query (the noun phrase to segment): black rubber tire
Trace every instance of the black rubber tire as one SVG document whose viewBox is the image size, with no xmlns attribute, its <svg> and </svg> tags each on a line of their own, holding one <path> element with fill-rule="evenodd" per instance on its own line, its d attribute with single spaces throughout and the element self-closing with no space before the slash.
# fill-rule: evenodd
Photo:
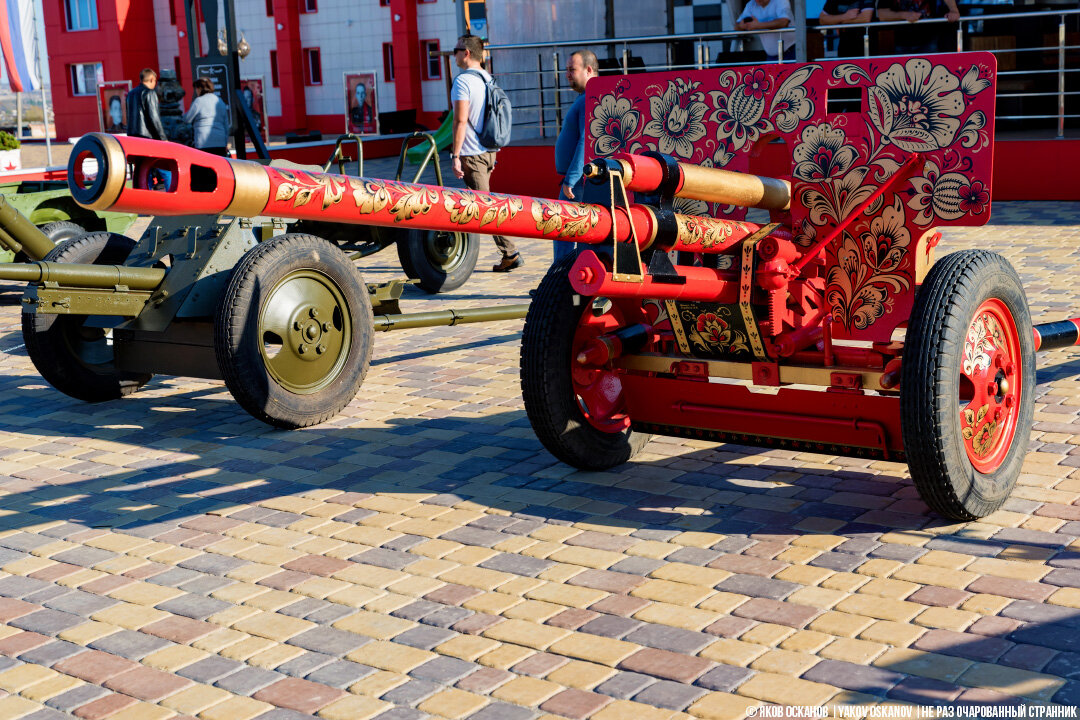
<svg viewBox="0 0 1080 720">
<path fill-rule="evenodd" d="M 476 266 L 480 244 L 478 235 L 467 233 L 448 233 L 440 231 L 410 230 L 405 232 L 396 244 L 399 261 L 408 278 L 419 280 L 419 287 L 431 294 L 451 291 L 460 287 L 468 280 Z M 429 255 L 428 248 L 436 236 L 454 236 L 455 243 L 463 243 L 464 246 L 448 266 L 441 266 Z"/>
<path fill-rule="evenodd" d="M 948 255 L 933 265 L 918 293 L 909 322 L 902 363 L 900 398 L 903 441 L 911 475 L 921 498 L 937 513 L 952 520 L 969 521 L 984 517 L 1000 508 L 1013 489 L 1027 453 L 1033 417 L 1035 390 L 1035 359 L 1031 319 L 1023 287 L 1013 267 L 1001 255 L 981 250 L 966 250 Z M 959 387 L 965 339 L 976 312 L 989 298 L 1001 301 L 1012 315 L 1018 335 L 1022 385 L 1015 430 L 1006 454 L 993 472 L 985 474 L 974 467 L 965 450 L 959 408 Z"/>
<path fill-rule="evenodd" d="M 39 228 L 54 244 L 59 245 L 69 241 L 87 232 L 84 228 L 76 223 L 69 221 L 55 221 L 43 225 Z"/>
<path fill-rule="evenodd" d="M 574 252 L 553 265 L 542 280 L 531 302 L 524 324 L 520 354 L 520 379 L 525 410 L 535 433 L 545 448 L 560 460 L 576 468 L 588 470 L 605 470 L 627 462 L 643 448 L 652 436 L 629 429 L 616 433 L 605 432 L 591 425 L 585 417 L 574 393 L 571 376 L 571 358 L 572 342 L 582 314 L 590 306 L 589 299 L 575 294 L 567 274 L 579 254 Z"/>
<path fill-rule="evenodd" d="M 318 424 L 337 415 L 357 394 L 370 365 L 374 334 L 370 299 L 362 278 L 346 255 L 329 241 L 310 235 L 286 234 L 260 244 L 245 254 L 234 270 L 215 322 L 215 354 L 226 385 L 238 403 L 253 416 L 273 426 L 292 429 Z M 312 271 L 336 288 L 343 300 L 351 334 L 342 351 L 344 359 L 340 366 L 331 369 L 322 386 L 308 393 L 295 392 L 277 380 L 264 362 L 259 335 L 260 314 L 280 282 L 297 272 Z"/>
<path fill-rule="evenodd" d="M 123 372 L 115 369 L 111 349 L 104 330 L 83 327 L 86 315 L 39 314 L 23 312 L 22 317 L 22 333 L 28 355 L 42 377 L 57 390 L 71 397 L 88 402 L 100 402 L 114 399 L 133 393 L 152 378 L 152 374 Z M 59 245 L 45 257 L 46 261 L 63 263 L 122 264 L 135 246 L 135 239 L 103 231 L 86 234 Z"/>
</svg>

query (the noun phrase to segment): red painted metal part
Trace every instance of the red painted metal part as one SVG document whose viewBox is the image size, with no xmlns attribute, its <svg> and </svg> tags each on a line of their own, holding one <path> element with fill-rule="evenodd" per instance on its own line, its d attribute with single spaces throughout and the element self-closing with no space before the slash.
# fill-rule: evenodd
<svg viewBox="0 0 1080 720">
<path fill-rule="evenodd" d="M 635 424 L 651 424 L 692 429 L 697 428 L 750 437 L 770 438 L 868 449 L 884 457 L 896 457 L 903 454 L 898 397 L 782 388 L 775 393 L 753 392 L 746 386 L 672 378 L 659 378 L 627 373 L 621 379 L 626 404 Z"/>
<path fill-rule="evenodd" d="M 599 296 L 625 298 L 647 298 L 710 301 L 724 303 L 738 302 L 738 278 L 736 273 L 700 267 L 679 266 L 679 274 L 687 280 L 684 284 L 658 283 L 645 272 L 642 283 L 614 281 L 609 261 L 599 258 L 594 252 L 587 250 L 580 254 L 570 272 L 570 281 L 575 291 L 589 297 Z"/>
<path fill-rule="evenodd" d="M 749 173 L 758 154 L 774 152 L 785 159 L 770 166 L 768 176 L 791 179 L 790 214 L 772 216 L 789 227 L 802 254 L 790 267 L 825 279 L 825 294 L 836 340 L 887 342 L 910 315 L 933 226 L 981 226 L 990 218 L 996 62 L 990 53 L 975 52 L 904 58 L 876 58 L 600 77 L 588 84 L 586 108 L 591 136 L 586 143 L 586 161 L 656 152 L 671 155 L 681 163 Z M 675 207 L 736 221 L 746 218 L 746 207 L 681 199 Z M 656 185 L 660 170 L 645 161 L 634 161 L 632 187 Z M 858 100 L 838 109 L 831 100 L 839 90 Z M 923 164 L 900 170 L 917 154 Z"/>
<path fill-rule="evenodd" d="M 270 166 L 219 157 L 172 143 L 122 136 L 116 137 L 91 134 L 81 139 L 72 152 L 70 183 L 76 200 L 87 207 L 163 215 L 212 214 L 262 215 L 329 222 L 501 234 L 524 238 L 564 240 L 590 244 L 609 242 L 613 224 L 611 210 L 603 206 L 533 197 L 498 194 Z M 675 214 L 679 237 L 673 249 L 694 252 L 721 252 L 759 229 L 757 224 Z M 635 204 L 627 208 L 616 208 L 615 239 L 624 243 L 636 235 L 640 247 L 648 247 L 656 233 L 656 217 L 647 206 Z M 92 155 L 98 160 L 99 171 L 109 177 L 116 194 L 94 195 L 84 188 L 90 181 L 79 173 L 84 158 Z M 172 172 L 172 186 L 163 190 L 150 190 L 152 173 L 155 168 Z M 127 165 L 132 166 L 132 184 L 126 187 L 120 181 Z M 119 153 L 102 151 L 108 146 L 121 148 Z"/>
<path fill-rule="evenodd" d="M 1023 357 L 1015 321 L 1006 305 L 999 298 L 989 298 L 977 309 L 965 339 L 959 387 L 961 425 L 963 432 L 965 450 L 972 465 L 978 472 L 991 473 L 1000 466 L 1010 449 L 1020 413 L 1022 394 L 1031 390 L 1023 386 Z"/>
</svg>

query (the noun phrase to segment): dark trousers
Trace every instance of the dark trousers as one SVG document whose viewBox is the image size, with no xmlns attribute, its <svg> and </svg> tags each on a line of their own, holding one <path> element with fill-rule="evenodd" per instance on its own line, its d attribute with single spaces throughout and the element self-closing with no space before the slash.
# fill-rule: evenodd
<svg viewBox="0 0 1080 720">
<path fill-rule="evenodd" d="M 488 151 L 481 154 L 461 157 L 461 161 L 465 184 L 470 190 L 485 192 L 490 192 L 490 176 L 496 163 L 496 151 Z M 492 238 L 504 257 L 512 257 L 518 253 L 516 246 L 510 239 L 502 236 L 492 235 Z"/>
</svg>

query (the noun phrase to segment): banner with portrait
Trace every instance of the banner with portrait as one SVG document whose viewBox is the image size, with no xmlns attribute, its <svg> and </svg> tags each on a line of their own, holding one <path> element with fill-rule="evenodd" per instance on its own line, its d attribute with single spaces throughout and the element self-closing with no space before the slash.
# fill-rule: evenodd
<svg viewBox="0 0 1080 720">
<path fill-rule="evenodd" d="M 361 135 L 378 134 L 379 130 L 376 90 L 377 75 L 374 71 L 368 72 L 354 72 L 344 72 L 346 123 L 346 132 Z"/>
<path fill-rule="evenodd" d="M 269 143 L 268 121 L 264 88 L 264 77 L 240 79 L 240 92 L 244 102 L 251 111 L 255 119 L 257 132 L 262 136 L 265 143 Z"/>
<path fill-rule="evenodd" d="M 103 82 L 98 87 L 98 98 L 99 126 L 102 132 L 115 134 L 126 133 L 127 129 L 126 123 L 127 119 L 126 99 L 131 87 L 131 80 L 125 81 Z"/>
</svg>

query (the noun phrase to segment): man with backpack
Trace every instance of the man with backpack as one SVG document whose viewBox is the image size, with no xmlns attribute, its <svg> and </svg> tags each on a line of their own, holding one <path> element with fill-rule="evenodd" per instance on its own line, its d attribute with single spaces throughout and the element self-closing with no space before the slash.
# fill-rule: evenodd
<svg viewBox="0 0 1080 720">
<path fill-rule="evenodd" d="M 453 171 L 472 190 L 488 192 L 490 188 L 490 176 L 495 165 L 497 150 L 509 141 L 510 109 L 505 94 L 483 68 L 483 40 L 477 36 L 466 35 L 459 38 L 454 50 L 456 63 L 461 71 L 454 80 L 451 93 L 454 116 L 451 156 Z M 507 272 L 525 264 L 514 243 L 506 237 L 494 235 L 493 239 L 502 254 L 502 260 L 492 268 L 494 272 Z"/>
</svg>

